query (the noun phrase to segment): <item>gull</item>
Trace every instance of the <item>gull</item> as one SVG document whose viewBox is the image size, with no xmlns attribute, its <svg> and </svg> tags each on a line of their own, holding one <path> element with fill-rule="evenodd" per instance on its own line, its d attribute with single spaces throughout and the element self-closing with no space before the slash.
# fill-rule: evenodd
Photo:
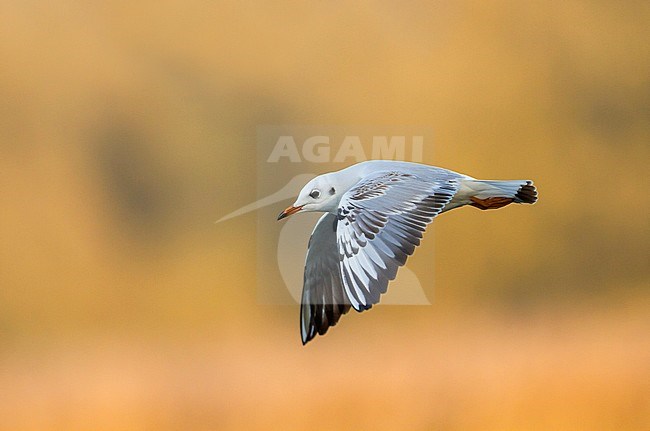
<svg viewBox="0 0 650 431">
<path fill-rule="evenodd" d="M 278 220 L 299 212 L 325 212 L 316 224 L 309 241 L 305 265 L 300 317 L 301 340 L 304 345 L 317 335 L 322 335 L 352 308 L 358 312 L 370 309 L 387 290 L 389 281 L 395 279 L 398 270 L 419 245 L 427 226 L 438 215 L 452 209 L 468 205 L 482 210 L 497 209 L 512 203 L 534 204 L 538 198 L 536 189 L 531 180 L 481 180 L 443 168 L 410 162 L 371 160 L 353 165 L 344 169 L 315 177 L 303 187 L 294 203 L 279 214 Z"/>
</svg>

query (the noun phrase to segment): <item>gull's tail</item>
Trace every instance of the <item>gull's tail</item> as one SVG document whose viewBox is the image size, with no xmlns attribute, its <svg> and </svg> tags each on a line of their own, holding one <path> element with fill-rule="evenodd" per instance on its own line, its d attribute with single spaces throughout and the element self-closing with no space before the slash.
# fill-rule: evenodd
<svg viewBox="0 0 650 431">
<path fill-rule="evenodd" d="M 499 208 L 513 202 L 517 203 L 534 204 L 537 200 L 537 191 L 532 181 L 528 180 L 496 181 L 498 180 L 471 180 L 470 186 L 475 192 L 474 196 L 470 198 L 472 202 L 471 205 L 483 210 Z"/>
</svg>

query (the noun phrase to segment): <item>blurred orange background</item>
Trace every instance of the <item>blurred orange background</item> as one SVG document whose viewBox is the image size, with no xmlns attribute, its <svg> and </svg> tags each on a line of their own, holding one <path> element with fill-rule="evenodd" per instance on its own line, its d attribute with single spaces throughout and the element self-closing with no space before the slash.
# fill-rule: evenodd
<svg viewBox="0 0 650 431">
<path fill-rule="evenodd" d="M 569 2 L 291 2 L 250 4 L 241 2 L 4 2 L 0 7 L 0 275 L 0 430 L 237 430 L 241 429 L 640 430 L 650 427 L 650 201 L 648 169 L 650 151 L 650 5 L 646 2 L 573 1 Z M 255 130 L 261 124 L 376 125 L 425 125 L 435 130 L 435 149 L 425 153 L 426 162 L 484 178 L 533 178 L 541 194 L 538 204 L 485 212 L 465 208 L 438 218 L 434 234 L 409 261 L 409 266 L 436 285 L 432 306 L 380 306 L 365 314 L 349 313 L 326 335 L 303 347 L 299 342 L 298 305 L 262 305 L 256 300 L 255 213 L 215 225 L 214 220 L 255 200 Z M 436 275 L 427 273 L 433 257 Z"/>
</svg>

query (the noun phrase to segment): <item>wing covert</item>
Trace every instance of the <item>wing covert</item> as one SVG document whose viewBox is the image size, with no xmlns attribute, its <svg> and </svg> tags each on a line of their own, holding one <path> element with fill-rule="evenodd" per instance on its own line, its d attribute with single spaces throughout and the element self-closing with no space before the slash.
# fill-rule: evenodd
<svg viewBox="0 0 650 431">
<path fill-rule="evenodd" d="M 420 243 L 427 225 L 443 210 L 458 190 L 458 181 L 453 178 L 435 180 L 425 179 L 413 174 L 394 171 L 385 171 L 372 174 L 361 181 L 342 196 L 337 215 L 338 222 L 336 230 L 340 274 L 344 291 L 351 305 L 358 311 L 366 310 L 379 301 L 380 295 L 386 292 L 389 281 L 395 278 L 399 267 L 404 265 L 407 259 Z"/>
</svg>

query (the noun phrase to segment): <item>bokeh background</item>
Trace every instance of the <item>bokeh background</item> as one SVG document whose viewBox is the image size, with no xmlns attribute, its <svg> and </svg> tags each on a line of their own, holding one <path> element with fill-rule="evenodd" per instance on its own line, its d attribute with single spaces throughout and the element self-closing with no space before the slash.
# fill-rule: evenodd
<svg viewBox="0 0 650 431">
<path fill-rule="evenodd" d="M 650 4 L 642 1 L 349 2 L 61 2 L 3 1 L 0 7 L 0 430 L 237 430 L 241 429 L 640 430 L 650 427 L 650 179 Z M 419 274 L 427 274 L 434 260 L 435 297 L 432 306 L 380 306 L 367 313 L 346 315 L 334 330 L 304 347 L 299 342 L 298 306 L 261 304 L 256 300 L 255 213 L 217 225 L 213 221 L 255 199 L 256 128 L 261 124 L 354 125 L 425 125 L 435 130 L 435 151 L 425 151 L 426 162 L 487 178 L 533 178 L 541 191 L 539 204 L 485 212 L 465 208 L 438 218 L 434 233 L 408 263 Z"/>
</svg>

